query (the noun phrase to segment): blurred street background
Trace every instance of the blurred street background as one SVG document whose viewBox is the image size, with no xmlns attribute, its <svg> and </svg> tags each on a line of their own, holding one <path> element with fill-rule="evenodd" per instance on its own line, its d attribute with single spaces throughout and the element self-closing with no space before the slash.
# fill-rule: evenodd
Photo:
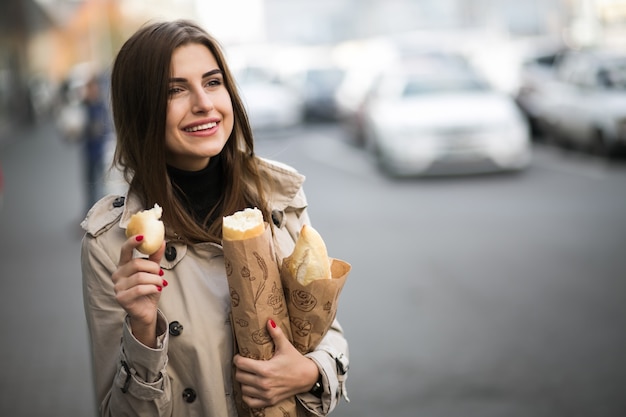
<svg viewBox="0 0 626 417">
<path fill-rule="evenodd" d="M 351 363 L 347 402 L 342 402 L 332 415 L 339 417 L 577 417 L 622 417 L 626 415 L 626 65 L 626 0 L 329 0 L 313 2 L 298 0 L 1 0 L 0 11 L 0 307 L 6 331 L 0 346 L 0 416 L 96 416 L 80 278 L 80 222 L 85 214 L 86 199 L 80 110 L 86 81 L 96 74 L 105 92 L 111 61 L 124 40 L 150 19 L 194 18 L 222 41 L 246 103 L 255 133 L 258 154 L 293 165 L 307 177 L 305 184 L 312 221 L 327 243 L 330 255 L 351 262 L 353 270 L 342 293 L 338 315 L 350 343 Z M 102 183 L 104 193 L 124 193 L 124 184 L 113 169 Z M 116 140 L 112 133 L 105 147 L 108 163 Z"/>
</svg>

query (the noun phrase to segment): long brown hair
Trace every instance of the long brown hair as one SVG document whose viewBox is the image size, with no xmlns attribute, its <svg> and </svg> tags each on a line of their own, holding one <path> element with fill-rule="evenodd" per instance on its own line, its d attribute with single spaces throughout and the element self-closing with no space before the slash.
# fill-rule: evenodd
<svg viewBox="0 0 626 417">
<path fill-rule="evenodd" d="M 137 194 L 146 208 L 158 203 L 163 209 L 163 219 L 170 238 L 174 235 L 188 243 L 212 241 L 219 243 L 221 239 L 221 218 L 247 207 L 257 207 L 263 212 L 265 219 L 271 219 L 254 152 L 253 136 L 245 109 L 219 43 L 197 24 L 187 20 L 151 23 L 141 28 L 125 42 L 114 61 L 111 78 L 111 95 L 113 116 L 117 137 L 117 145 L 113 162 L 120 167 L 130 186 L 130 191 Z M 214 223 L 203 226 L 198 224 L 181 202 L 176 198 L 166 167 L 165 133 L 171 56 L 176 48 L 192 43 L 205 45 L 214 56 L 224 76 L 224 82 L 232 102 L 234 117 L 233 130 L 221 153 L 223 176 L 225 180 L 224 192 L 213 213 Z"/>
</svg>

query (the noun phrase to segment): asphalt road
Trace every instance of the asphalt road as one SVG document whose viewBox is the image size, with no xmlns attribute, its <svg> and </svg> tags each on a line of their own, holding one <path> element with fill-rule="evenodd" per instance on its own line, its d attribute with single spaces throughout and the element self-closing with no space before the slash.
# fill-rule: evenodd
<svg viewBox="0 0 626 417">
<path fill-rule="evenodd" d="M 347 385 L 351 403 L 342 402 L 332 415 L 338 417 L 455 417 L 577 417 L 621 417 L 626 415 L 626 206 L 626 164 L 607 162 L 542 146 L 536 147 L 534 164 L 525 174 L 394 181 L 381 176 L 363 152 L 347 144 L 340 128 L 324 126 L 258 136 L 258 154 L 292 164 L 308 177 L 305 185 L 314 226 L 324 236 L 331 256 L 347 260 L 354 266 L 340 300 L 339 317 L 350 343 L 352 367 Z M 48 125 L 17 132 L 14 142 L 0 146 L 0 160 L 5 174 L 6 190 L 0 216 L 0 306 L 5 328 L 0 350 L 0 416 L 92 416 L 94 411 L 80 281 L 78 224 L 83 214 L 79 149 L 63 144 Z"/>
</svg>

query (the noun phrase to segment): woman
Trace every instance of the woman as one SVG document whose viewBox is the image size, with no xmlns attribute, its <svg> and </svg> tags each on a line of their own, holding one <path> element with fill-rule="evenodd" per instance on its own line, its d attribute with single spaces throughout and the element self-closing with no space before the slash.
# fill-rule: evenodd
<svg viewBox="0 0 626 417">
<path fill-rule="evenodd" d="M 85 309 L 90 333 L 97 399 L 103 416 L 237 416 L 233 392 L 233 376 L 240 385 L 243 401 L 252 408 L 266 407 L 294 395 L 305 409 L 322 416 L 330 413 L 345 392 L 348 346 L 337 321 L 317 349 L 303 357 L 270 318 L 267 326 L 277 348 L 271 361 L 259 361 L 235 355 L 229 318 L 230 300 L 221 245 L 221 218 L 245 207 L 258 207 L 272 224 L 278 259 L 290 254 L 301 226 L 309 222 L 306 199 L 301 187 L 304 177 L 289 167 L 255 157 L 250 126 L 232 76 L 217 42 L 198 26 L 188 21 L 153 23 L 140 29 L 121 47 L 112 69 L 111 90 L 113 116 L 118 140 L 114 162 L 121 166 L 130 186 L 126 196 L 106 196 L 93 207 L 83 223 L 82 266 Z M 143 236 L 124 237 L 130 215 L 157 203 L 162 207 L 167 239 L 158 252 L 145 259 L 133 255 Z"/>
</svg>

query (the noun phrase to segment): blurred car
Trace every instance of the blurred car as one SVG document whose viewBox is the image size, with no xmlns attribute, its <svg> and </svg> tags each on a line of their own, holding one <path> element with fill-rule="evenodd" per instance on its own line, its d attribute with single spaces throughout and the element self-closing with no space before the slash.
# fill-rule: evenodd
<svg viewBox="0 0 626 417">
<path fill-rule="evenodd" d="M 339 109 L 339 116 L 343 126 L 347 132 L 349 140 L 356 146 L 363 146 L 366 140 L 365 135 L 365 115 L 367 102 L 377 82 L 386 69 L 397 64 L 397 60 L 424 61 L 432 65 L 436 63 L 446 66 L 458 66 L 465 68 L 469 65 L 465 57 L 455 52 L 446 52 L 435 50 L 429 47 L 422 47 L 403 52 L 401 57 L 396 52 L 385 61 L 370 65 L 361 66 L 348 71 L 336 95 Z M 388 47 L 395 50 L 399 46 L 392 42 Z"/>
<path fill-rule="evenodd" d="M 338 66 L 329 65 L 306 68 L 294 77 L 294 82 L 301 91 L 304 102 L 304 113 L 306 119 L 313 120 L 336 120 L 340 117 L 339 110 L 339 105 L 337 99 L 337 92 L 346 75 L 346 70 Z"/>
<path fill-rule="evenodd" d="M 557 45 L 533 51 L 523 59 L 519 74 L 519 84 L 518 89 L 515 95 L 515 100 L 526 116 L 530 124 L 533 138 L 537 140 L 542 139 L 543 133 L 539 121 L 544 102 L 543 97 L 543 89 L 545 85 L 556 77 L 556 64 L 560 56 L 564 51 L 563 46 Z"/>
<path fill-rule="evenodd" d="M 527 121 L 512 97 L 493 89 L 487 82 L 468 66 L 453 64 L 445 60 L 423 59 L 403 65 L 394 65 L 377 80 L 364 105 L 362 111 L 365 145 L 375 156 L 380 167 L 386 172 L 394 176 L 440 174 L 459 174 L 513 170 L 521 170 L 527 167 L 531 159 L 530 129 Z"/>
<path fill-rule="evenodd" d="M 626 53 L 614 51 L 596 50 L 568 51 L 559 57 L 556 64 L 554 77 L 547 80 L 541 88 L 541 105 L 535 115 L 539 128 L 558 144 L 588 151 L 596 154 L 609 156 L 621 153 L 626 149 Z"/>
<path fill-rule="evenodd" d="M 251 126 L 255 130 L 261 130 L 276 129 L 295 126 L 301 123 L 304 119 L 304 102 L 298 91 L 283 83 L 269 69 L 252 66 L 247 66 L 236 70 L 234 74 L 242 99 L 246 108 Z"/>
</svg>

